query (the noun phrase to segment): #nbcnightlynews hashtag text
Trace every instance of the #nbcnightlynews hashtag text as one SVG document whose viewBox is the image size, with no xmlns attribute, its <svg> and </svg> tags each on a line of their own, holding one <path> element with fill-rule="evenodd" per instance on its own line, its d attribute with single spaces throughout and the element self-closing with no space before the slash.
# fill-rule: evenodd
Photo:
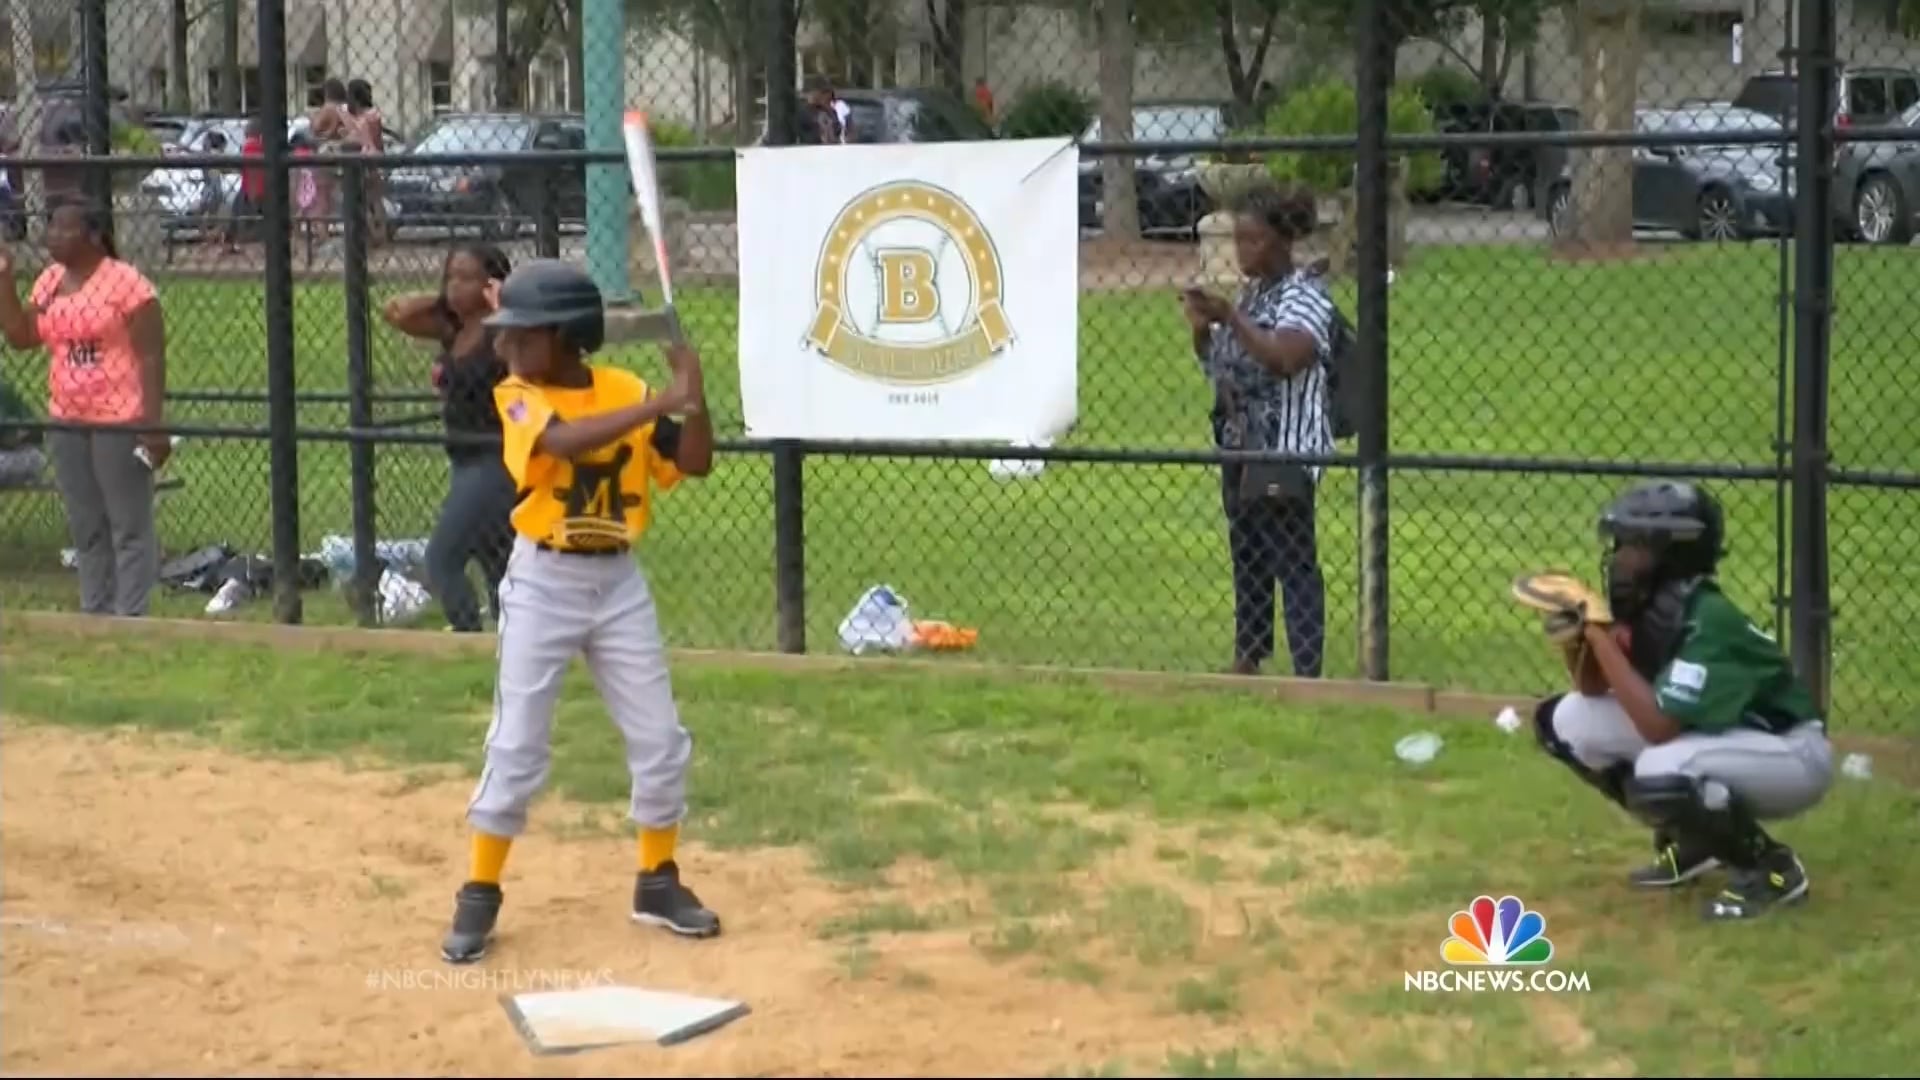
<svg viewBox="0 0 1920 1080">
<path fill-rule="evenodd" d="M 1407 992 L 1450 993 L 1578 993 L 1591 992 L 1587 973 L 1548 969 L 1493 966 L 1465 969 L 1410 971 L 1405 973 L 1404 988 Z"/>
<path fill-rule="evenodd" d="M 364 979 L 368 991 L 408 991 L 471 990 L 518 993 L 579 989 L 613 985 L 612 970 L 534 969 L 461 967 L 457 968 L 394 968 L 369 970 Z"/>
</svg>

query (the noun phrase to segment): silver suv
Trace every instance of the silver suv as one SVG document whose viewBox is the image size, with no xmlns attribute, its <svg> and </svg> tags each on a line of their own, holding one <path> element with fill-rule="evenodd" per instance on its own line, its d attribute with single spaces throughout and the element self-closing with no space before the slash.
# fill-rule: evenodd
<svg viewBox="0 0 1920 1080">
<path fill-rule="evenodd" d="M 1875 127 L 1887 125 L 1920 100 L 1920 73 L 1912 69 L 1892 67 L 1841 67 L 1836 86 L 1834 123 L 1839 129 L 1850 126 Z M 1786 123 L 1798 104 L 1797 75 L 1776 69 L 1750 77 L 1732 104 L 1738 107 L 1766 114 Z"/>
</svg>

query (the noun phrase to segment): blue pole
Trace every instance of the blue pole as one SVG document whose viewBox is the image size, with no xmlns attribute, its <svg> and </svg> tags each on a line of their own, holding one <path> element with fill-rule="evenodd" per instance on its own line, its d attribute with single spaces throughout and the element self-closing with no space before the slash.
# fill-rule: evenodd
<svg viewBox="0 0 1920 1080">
<path fill-rule="evenodd" d="M 626 108 L 624 68 L 624 0 L 583 0 L 582 25 L 585 121 L 588 147 L 594 151 L 623 152 L 622 120 Z M 628 223 L 631 206 L 627 170 L 622 164 L 587 165 L 587 252 L 590 273 L 609 304 L 630 304 L 634 299 L 628 276 Z"/>
</svg>

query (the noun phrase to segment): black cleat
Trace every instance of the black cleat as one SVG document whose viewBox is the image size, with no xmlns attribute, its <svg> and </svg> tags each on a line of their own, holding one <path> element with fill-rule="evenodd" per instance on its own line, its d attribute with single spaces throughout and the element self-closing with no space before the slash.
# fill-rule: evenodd
<svg viewBox="0 0 1920 1080">
<path fill-rule="evenodd" d="M 478 882 L 467 882 L 456 895 L 456 909 L 451 928 L 443 940 L 441 951 L 443 959 L 449 963 L 464 964 L 477 961 L 485 955 L 488 941 L 494 929 L 503 898 L 500 885 Z"/>
<path fill-rule="evenodd" d="M 1634 887 L 1646 889 L 1674 888 L 1687 883 L 1720 866 L 1719 861 L 1695 845 L 1667 841 L 1657 848 L 1655 860 L 1650 865 L 1634 870 L 1628 878 Z"/>
<path fill-rule="evenodd" d="M 681 884 L 677 865 L 669 860 L 656 871 L 639 873 L 635 888 L 632 918 L 637 923 L 662 927 L 682 936 L 705 938 L 717 936 L 721 930 L 720 919 L 716 914 L 704 907 L 693 891 Z"/>
<path fill-rule="evenodd" d="M 1708 921 L 1730 921 L 1757 918 L 1776 909 L 1804 901 L 1809 891 L 1809 884 L 1804 868 L 1795 854 L 1785 847 L 1778 847 L 1765 857 L 1756 869 L 1735 871 L 1722 891 L 1704 904 L 1702 914 Z"/>
</svg>

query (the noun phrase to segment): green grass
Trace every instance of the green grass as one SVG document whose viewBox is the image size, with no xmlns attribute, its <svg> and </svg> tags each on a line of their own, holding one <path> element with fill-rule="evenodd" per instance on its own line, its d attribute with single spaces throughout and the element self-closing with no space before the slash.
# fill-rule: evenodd
<svg viewBox="0 0 1920 1080">
<path fill-rule="evenodd" d="M 1128 692 L 1085 678 L 888 670 L 794 672 L 689 663 L 674 675 L 686 722 L 697 734 L 689 840 L 722 848 L 795 847 L 850 890 L 844 912 L 814 931 L 833 963 L 877 992 L 940 992 L 912 961 L 912 935 L 967 929 L 983 963 L 1005 965 L 1006 975 L 1141 995 L 1143 1009 L 1193 1021 L 1196 1038 L 1156 1059 L 1116 1063 L 1088 1044 L 1084 1075 L 1390 1074 L 1428 1066 L 1438 1075 L 1905 1073 L 1920 1052 L 1920 1032 L 1909 1022 L 1911 974 L 1920 956 L 1909 922 L 1920 864 L 1900 856 L 1920 843 L 1913 740 L 1881 740 L 1874 782 L 1840 781 L 1823 806 L 1775 831 L 1804 854 L 1815 886 L 1810 906 L 1754 926 L 1706 926 L 1686 898 L 1631 893 L 1619 875 L 1646 854 L 1646 835 L 1519 737 L 1478 722 L 1444 727 L 1445 750 L 1427 766 L 1409 769 L 1392 756 L 1394 740 L 1435 720 L 1361 708 L 1279 708 L 1269 697 L 1225 691 Z M 433 764 L 477 767 L 493 677 L 487 659 L 276 651 L 138 637 L 33 636 L 13 624 L 4 629 L 8 716 L 29 723 L 187 733 L 244 753 L 388 765 L 406 778 Z M 1591 992 L 1543 998 L 1519 994 L 1425 995 L 1403 991 L 1404 972 L 1435 967 L 1449 914 L 1484 890 L 1515 894 L 1546 915 L 1557 968 L 1587 974 Z M 550 792 L 605 809 L 581 827 L 617 818 L 628 788 L 619 744 L 582 672 L 568 677 L 557 722 Z M 933 867 L 954 887 L 978 889 L 975 903 L 905 904 L 880 879 L 908 858 Z M 1214 889 L 1254 890 L 1243 901 L 1270 905 L 1255 934 L 1228 937 L 1197 897 Z M 1188 864 L 1159 857 L 1172 844 L 1221 869 L 1217 883 L 1195 880 Z M 380 903 L 393 887 L 371 877 L 356 883 L 363 902 Z M 1354 857 L 1343 875 L 1325 860 L 1342 851 Z M 849 866 L 846 852 L 864 844 L 876 853 Z"/>
<path fill-rule="evenodd" d="M 1630 264 L 1563 266 L 1535 248 L 1423 248 L 1392 288 L 1392 447 L 1399 453 L 1773 464 L 1781 373 L 1780 249 L 1769 246 L 1677 245 Z M 817 456 L 806 464 L 808 647 L 833 650 L 836 625 L 865 587 L 884 581 L 902 591 L 917 613 L 979 628 L 978 656 L 999 661 L 1191 670 L 1221 667 L 1232 644 L 1231 591 L 1215 474 L 1206 468 L 1055 464 L 1037 483 L 998 484 L 982 462 L 887 461 Z M 1529 689 L 1557 676 L 1548 652 L 1503 591 L 1512 574 L 1530 565 L 1595 566 L 1594 512 L 1622 481 L 1526 473 L 1398 472 L 1391 483 L 1391 673 L 1395 678 L 1478 689 Z M 669 496 L 641 555 L 658 583 L 667 632 L 680 645 L 767 650 L 775 645 L 769 462 L 746 455 L 724 459 L 714 477 Z M 1908 629 L 1920 611 L 1920 579 L 1907 554 L 1920 535 L 1920 504 L 1903 494 L 1841 487 L 1830 494 L 1835 704 L 1841 723 L 1893 729 L 1920 694 L 1920 641 Z M 1080 298 L 1080 421 L 1068 445 L 1205 449 L 1207 390 L 1186 353 L 1175 302 L 1163 291 L 1085 291 Z M 1907 471 L 1920 456 L 1920 377 L 1910 360 L 1920 316 L 1904 299 L 1913 252 L 1838 249 L 1831 418 L 1836 465 Z M 163 535 L 174 550 L 215 541 L 265 551 L 271 537 L 265 443 L 233 441 L 182 446 L 176 467 L 189 486 L 163 503 Z M 248 285 L 175 280 L 164 285 L 173 324 L 172 381 L 177 388 L 262 388 L 265 378 L 257 291 Z M 55 499 L 8 495 L 0 505 L 7 550 L 0 599 L 25 606 L 72 606 L 73 583 L 54 561 L 64 531 Z M 1318 530 L 1330 601 L 1328 675 L 1358 672 L 1356 495 L 1352 475 L 1335 471 L 1322 488 Z M 1724 573 L 1733 592 L 1764 623 L 1775 624 L 1778 489 L 1771 483 L 1723 484 L 1734 544 Z M 425 536 L 444 488 L 444 458 L 434 447 L 382 447 L 377 458 L 378 529 L 384 539 Z M 733 292 L 693 287 L 679 301 L 709 360 L 709 387 L 724 432 L 738 432 Z M 299 385 L 316 390 L 345 387 L 341 294 L 313 284 L 298 292 Z M 301 445 L 302 539 L 311 550 L 324 534 L 350 532 L 347 448 L 334 442 Z M 385 390 L 423 389 L 428 353 L 374 326 L 375 377 Z M 262 408 L 200 406 L 176 411 L 183 420 L 259 422 Z M 308 593 L 308 621 L 347 621 L 339 594 Z M 340 407 L 303 406 L 302 425 L 324 429 L 345 419 Z M 621 348 L 609 360 L 658 372 L 651 348 Z M 38 358 L 13 356 L 8 367 L 25 387 L 39 384 Z M 168 612 L 197 613 L 205 597 L 168 597 Z M 270 618 L 262 602 L 239 617 Z"/>
</svg>

